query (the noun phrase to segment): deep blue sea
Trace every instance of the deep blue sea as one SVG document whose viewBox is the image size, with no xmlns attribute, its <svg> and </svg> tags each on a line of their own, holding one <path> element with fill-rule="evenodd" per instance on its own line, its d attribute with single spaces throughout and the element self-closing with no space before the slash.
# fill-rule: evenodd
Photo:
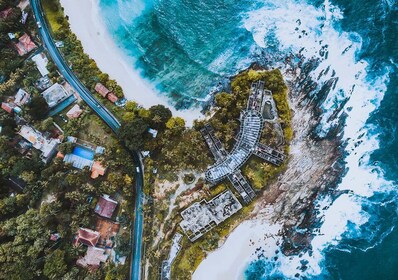
<svg viewBox="0 0 398 280">
<path fill-rule="evenodd" d="M 341 136 L 345 149 L 347 171 L 337 188 L 350 191 L 332 202 L 329 196 L 318 201 L 319 205 L 329 205 L 319 212 L 323 222 L 312 244 L 312 253 L 289 258 L 281 256 L 276 260 L 261 259 L 253 262 L 247 267 L 244 277 L 248 279 L 398 279 L 398 233 L 397 220 L 398 198 L 396 189 L 398 184 L 398 71 L 398 0 L 233 0 L 154 0 L 150 1 L 126 0 L 100 0 L 101 12 L 109 30 L 117 43 L 132 58 L 132 66 L 140 70 L 143 77 L 156 86 L 162 94 L 170 96 L 177 108 L 187 108 L 204 100 L 210 91 L 225 82 L 226 78 L 256 62 L 272 67 L 285 67 L 281 61 L 290 54 L 302 53 L 304 60 L 319 59 L 320 63 L 310 74 L 312 79 L 318 83 L 318 90 L 329 80 L 337 77 L 338 81 L 319 106 L 324 114 L 317 134 L 323 138 L 344 115 L 345 126 Z M 305 266 L 291 266 L 298 261 Z"/>
</svg>

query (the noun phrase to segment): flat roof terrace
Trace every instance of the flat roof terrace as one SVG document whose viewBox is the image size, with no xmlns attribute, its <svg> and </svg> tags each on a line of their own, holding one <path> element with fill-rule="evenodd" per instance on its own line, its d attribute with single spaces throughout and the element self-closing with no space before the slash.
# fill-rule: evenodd
<svg viewBox="0 0 398 280">
<path fill-rule="evenodd" d="M 204 200 L 195 203 L 180 213 L 183 219 L 180 223 L 181 227 L 190 240 L 190 241 L 194 241 L 217 225 L 224 221 L 243 207 L 230 190 L 226 190 L 209 201 Z"/>
</svg>

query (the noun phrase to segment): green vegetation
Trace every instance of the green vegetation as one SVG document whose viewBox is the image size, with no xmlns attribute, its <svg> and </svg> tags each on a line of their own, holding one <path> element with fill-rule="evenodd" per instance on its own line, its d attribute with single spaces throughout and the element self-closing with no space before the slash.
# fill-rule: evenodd
<svg viewBox="0 0 398 280">
<path fill-rule="evenodd" d="M 81 43 L 77 38 L 75 34 L 71 31 L 68 20 L 65 16 L 62 8 L 58 0 L 42 0 L 43 6 L 47 21 L 53 33 L 54 38 L 64 43 L 64 47 L 60 48 L 60 50 L 77 76 L 82 82 L 92 93 L 97 95 L 97 99 L 111 109 L 112 112 L 121 117 L 122 109 L 115 106 L 109 101 L 98 94 L 94 89 L 95 85 L 99 82 L 106 86 L 111 91 L 121 99 L 124 95 L 122 89 L 117 83 L 116 81 L 109 78 L 108 74 L 101 72 L 97 66 L 96 62 L 87 55 L 84 51 Z M 58 75 L 54 73 L 55 76 Z"/>
<path fill-rule="evenodd" d="M 34 18 L 30 17 L 24 26 L 19 21 L 21 13 L 15 6 L 15 1 L 0 0 L 0 10 L 12 7 L 12 16 L 0 22 L 0 64 L 0 97 L 4 100 L 22 87 L 32 94 L 32 102 L 22 108 L 22 116 L 30 125 L 51 135 L 58 132 L 58 125 L 63 131 L 64 137 L 72 136 L 106 147 L 106 153 L 95 158 L 105 163 L 108 168 L 106 176 L 91 181 L 88 170 L 78 170 L 66 165 L 58 158 L 44 166 L 37 151 L 33 149 L 30 157 L 23 157 L 16 148 L 16 131 L 18 127 L 14 119 L 4 112 L 0 112 L 0 123 L 2 130 L 0 137 L 0 224 L 0 268 L 5 279 L 125 279 L 129 269 L 128 264 L 117 267 L 110 263 L 96 271 L 90 272 L 75 266 L 76 260 L 84 254 L 85 248 L 71 246 L 71 242 L 77 229 L 82 226 L 92 228 L 94 223 L 93 209 L 98 196 L 104 193 L 119 197 L 124 211 L 119 217 L 122 227 L 130 226 L 133 199 L 132 186 L 134 178 L 134 167 L 128 153 L 97 116 L 92 113 L 86 105 L 80 104 L 84 112 L 79 118 L 65 122 L 62 114 L 48 119 L 46 105 L 34 83 L 40 76 L 34 64 L 17 55 L 16 51 L 9 47 L 11 41 L 5 34 L 12 31 L 18 39 L 25 32 L 37 41 Z M 116 114 L 122 121 L 120 136 L 129 150 L 144 150 L 150 152 L 150 157 L 145 160 L 146 169 L 144 191 L 147 196 L 154 197 L 155 185 L 159 180 L 175 181 L 180 177 L 185 184 L 194 184 L 193 189 L 185 192 L 199 192 L 197 199 L 213 197 L 227 188 L 225 183 L 209 189 L 197 174 L 206 170 L 213 160 L 199 131 L 204 125 L 203 121 L 196 121 L 193 128 L 187 128 L 183 119 L 172 116 L 170 110 L 161 105 L 145 109 L 130 101 L 123 110 L 98 95 L 98 99 Z M 239 124 L 238 116 L 246 104 L 251 82 L 264 79 L 266 88 L 272 91 L 278 110 L 285 141 L 284 148 L 288 152 L 288 144 L 292 137 L 290 122 L 290 111 L 287 100 L 287 89 L 279 70 L 261 71 L 248 70 L 237 75 L 231 82 L 231 93 L 220 93 L 216 95 L 214 113 L 210 120 L 218 136 L 229 151 L 232 147 Z M 82 45 L 71 31 L 58 0 L 42 0 L 48 21 L 56 39 L 65 42 L 61 51 L 81 81 L 94 93 L 94 84 L 101 82 L 119 97 L 123 96 L 122 88 L 106 74 L 101 72 L 94 61 L 84 54 Z M 149 279 L 158 279 L 160 261 L 167 255 L 172 234 L 178 229 L 180 197 L 169 217 L 168 199 L 155 198 L 142 209 L 147 217 L 144 235 L 147 246 L 153 243 L 161 225 L 166 236 L 159 244 L 160 251 L 148 250 L 146 256 L 150 260 Z M 191 274 L 208 252 L 217 248 L 222 240 L 253 210 L 250 205 L 194 243 L 190 243 L 184 238 L 182 251 L 173 266 L 173 274 L 179 279 L 189 279 Z M 243 172 L 255 187 L 262 191 L 286 166 L 276 168 L 253 157 L 243 168 Z M 129 254 L 129 234 L 123 232 L 116 239 L 118 253 Z M 265 143 L 277 143 L 277 136 L 271 126 L 266 126 L 261 141 Z M 9 176 L 22 180 L 24 187 L 22 191 L 15 191 L 10 195 Z M 55 65 L 51 61 L 49 66 L 51 82 L 60 82 L 64 79 L 57 73 Z M 64 142 L 58 149 L 64 153 L 71 152 L 74 146 Z M 55 243 L 49 240 L 49 234 L 58 232 L 62 238 Z M 159 134 L 155 138 L 147 131 L 151 128 L 157 130 Z M 167 198 L 173 193 L 169 191 Z"/>
<path fill-rule="evenodd" d="M 235 142 L 234 138 L 240 125 L 239 118 L 241 111 L 246 107 L 251 83 L 258 80 L 265 81 L 265 88 L 271 90 L 279 113 L 279 123 L 284 135 L 278 135 L 272 123 L 266 125 L 260 141 L 273 146 L 280 145 L 280 148 L 288 152 L 288 145 L 292 138 L 290 123 L 290 111 L 288 103 L 287 88 L 279 70 L 265 71 L 256 71 L 251 69 L 242 72 L 233 78 L 231 82 L 232 93 L 223 92 L 216 95 L 214 113 L 210 119 L 206 121 L 196 121 L 193 129 L 185 128 L 183 121 L 172 118 L 166 123 L 166 129 L 161 132 L 161 139 L 152 144 L 146 143 L 148 150 L 154 151 L 155 156 L 151 157 L 150 164 L 158 167 L 160 171 L 157 175 L 151 175 L 147 180 L 150 185 L 154 184 L 156 176 L 160 178 L 172 178 L 165 175 L 171 172 L 175 174 L 184 172 L 183 180 L 186 185 L 190 182 L 190 173 L 185 173 L 186 170 L 204 171 L 208 165 L 214 162 L 199 131 L 206 122 L 210 122 L 214 128 L 216 135 L 228 150 L 232 149 Z M 191 279 L 192 273 L 209 252 L 217 248 L 222 241 L 237 225 L 246 219 L 251 212 L 254 204 L 252 203 L 193 243 L 184 238 L 181 251 L 174 263 L 172 268 L 173 278 L 178 279 Z M 242 169 L 244 174 L 259 192 L 259 197 L 266 188 L 286 167 L 286 163 L 278 168 L 258 158 L 253 156 Z M 163 206 L 164 200 L 146 208 L 147 215 L 153 217 L 146 225 L 147 245 L 152 244 L 154 236 L 157 236 L 159 225 L 164 224 L 164 233 L 174 233 L 180 220 L 179 213 L 182 209 L 177 207 L 173 211 L 168 221 L 163 221 L 169 205 Z M 161 243 L 159 253 L 148 252 L 147 257 L 152 262 L 149 271 L 150 279 L 157 279 L 161 262 L 168 253 L 170 242 L 167 238 L 173 235 L 169 234 Z M 202 195 L 195 200 L 198 201 L 204 198 L 210 199 L 230 187 L 228 183 L 223 183 L 211 188 L 203 184 L 203 179 L 195 185 L 195 190 L 201 190 Z M 285 139 L 280 144 L 279 138 Z M 184 135 L 188 135 L 185 139 Z"/>
<path fill-rule="evenodd" d="M 21 10 L 14 5 L 19 1 L 7 0 L 0 0 L 0 11 L 11 8 L 11 15 L 5 19 L 0 19 L 0 101 L 8 102 L 9 96 L 15 95 L 18 89 L 23 88 L 32 95 L 31 102 L 22 107 L 21 118 L 27 123 L 50 137 L 73 136 L 105 147 L 105 154 L 95 156 L 97 160 L 102 161 L 107 168 L 106 175 L 93 180 L 88 170 L 79 170 L 64 164 L 62 159 L 57 158 L 45 165 L 41 160 L 39 151 L 32 149 L 27 153 L 17 145 L 21 139 L 17 134 L 20 119 L 0 110 L 0 250 L 0 261 L 1 279 L 116 279 L 125 279 L 129 272 L 128 259 L 126 265 L 115 267 L 111 262 L 95 271 L 90 271 L 76 266 L 76 260 L 84 255 L 86 248 L 72 246 L 73 237 L 79 227 L 95 228 L 95 216 L 93 211 L 96 204 L 96 198 L 105 193 L 117 198 L 120 203 L 119 215 L 121 227 L 129 228 L 132 217 L 134 199 L 133 194 L 134 167 L 129 154 L 105 124 L 82 103 L 83 114 L 78 118 L 66 122 L 63 115 L 69 108 L 59 115 L 47 118 L 48 107 L 35 84 L 40 75 L 34 63 L 27 59 L 30 54 L 20 57 L 12 46 L 25 32 L 39 45 L 34 18 L 28 6 L 29 19 L 24 25 L 20 22 Z M 120 88 L 97 69 L 85 55 L 74 52 L 75 58 L 70 60 L 75 64 L 86 64 L 78 68 L 86 82 L 90 81 L 89 87 L 98 80 L 104 83 L 118 95 L 122 95 Z M 57 32 L 63 29 L 64 17 L 54 13 L 60 11 L 58 1 L 44 1 L 45 9 L 52 9 L 53 13 L 49 13 L 52 25 L 59 23 Z M 130 256 L 130 231 L 121 230 L 121 234 L 116 239 L 120 253 Z M 51 61 L 48 66 L 52 82 L 63 82 L 62 78 Z M 69 143 L 62 143 L 58 149 L 64 153 L 72 152 L 73 146 Z M 75 37 L 68 32 L 71 40 L 65 42 L 66 47 L 83 52 L 81 48 L 73 48 Z M 61 238 L 56 242 L 50 240 L 50 233 L 58 233 Z M 7 36 L 8 32 L 15 34 L 15 39 L 11 39 Z M 116 111 L 121 110 L 113 106 Z"/>
</svg>

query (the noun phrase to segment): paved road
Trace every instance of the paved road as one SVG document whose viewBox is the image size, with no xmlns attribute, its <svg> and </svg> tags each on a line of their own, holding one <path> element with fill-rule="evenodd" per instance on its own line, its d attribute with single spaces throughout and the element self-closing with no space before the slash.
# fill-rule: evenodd
<svg viewBox="0 0 398 280">
<path fill-rule="evenodd" d="M 39 28 L 39 32 L 43 42 L 54 62 L 57 66 L 60 72 L 74 89 L 78 92 L 80 96 L 97 115 L 117 134 L 121 125 L 114 115 L 105 108 L 99 101 L 95 99 L 91 93 L 80 81 L 69 67 L 65 61 L 64 58 L 55 45 L 45 19 L 41 5 L 40 0 L 30 0 L 33 11 Z M 135 171 L 136 185 L 135 214 L 134 227 L 134 234 L 132 255 L 131 280 L 139 280 L 141 275 L 141 258 L 142 246 L 143 218 L 142 205 L 143 169 L 139 154 L 135 151 L 132 155 L 136 169 Z"/>
</svg>

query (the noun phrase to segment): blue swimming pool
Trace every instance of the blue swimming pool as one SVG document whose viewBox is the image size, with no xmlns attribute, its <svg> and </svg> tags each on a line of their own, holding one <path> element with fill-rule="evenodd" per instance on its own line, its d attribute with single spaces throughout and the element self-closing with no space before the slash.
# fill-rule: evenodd
<svg viewBox="0 0 398 280">
<path fill-rule="evenodd" d="M 72 153 L 73 154 L 80 157 L 90 160 L 93 160 L 94 158 L 94 151 L 78 146 L 76 147 L 75 147 Z"/>
</svg>

